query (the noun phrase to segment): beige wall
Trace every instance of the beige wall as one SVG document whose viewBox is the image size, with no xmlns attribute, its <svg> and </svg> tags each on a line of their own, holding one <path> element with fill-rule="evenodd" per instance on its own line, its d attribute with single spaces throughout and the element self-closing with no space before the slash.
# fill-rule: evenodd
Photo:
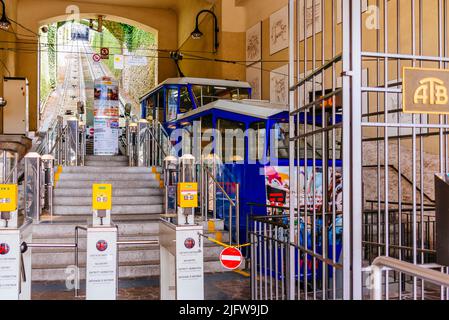
<svg viewBox="0 0 449 320">
<path fill-rule="evenodd" d="M 180 50 L 184 52 L 185 57 L 181 64 L 182 71 L 186 76 L 238 80 L 245 80 L 245 68 L 244 63 L 225 63 L 220 60 L 243 61 L 245 56 L 244 49 L 245 36 L 243 32 L 235 32 L 237 29 L 229 27 L 229 21 L 233 19 L 232 15 L 233 11 L 226 2 L 232 0 L 217 0 L 214 5 L 208 7 L 217 15 L 220 32 L 218 37 L 219 43 L 219 48 L 216 54 L 211 52 L 214 50 L 213 41 L 213 17 L 209 14 L 205 14 L 201 16 L 200 23 L 200 30 L 204 33 L 204 37 L 199 40 L 191 39 L 190 34 L 193 30 L 195 26 L 195 16 L 204 6 L 200 5 L 195 8 L 190 8 L 189 11 L 196 13 L 189 17 L 190 20 L 180 20 L 180 24 L 184 24 L 184 40 L 180 46 Z M 225 25 L 224 20 L 227 21 Z"/>
<path fill-rule="evenodd" d="M 172 10 L 156 9 L 133 7 L 100 5 L 91 3 L 82 3 L 74 1 L 66 1 L 42 0 L 38 1 L 32 0 L 20 0 L 18 6 L 18 21 L 28 28 L 37 32 L 38 28 L 43 21 L 56 17 L 64 17 L 68 5 L 77 5 L 80 9 L 80 14 L 90 14 L 94 13 L 108 16 L 124 17 L 139 24 L 150 26 L 158 31 L 158 44 L 160 49 L 174 50 L 177 46 L 178 41 L 177 34 L 177 17 L 176 12 Z M 16 75 L 27 77 L 30 82 L 30 130 L 36 130 L 37 124 L 38 79 L 37 70 L 37 61 L 36 44 L 21 44 L 20 51 L 17 56 L 17 69 Z M 176 74 L 176 69 L 172 61 L 168 59 L 159 59 L 159 82 Z M 35 49 L 27 53 L 28 48 Z M 168 54 L 160 54 L 162 58 Z"/>
<path fill-rule="evenodd" d="M 3 78 L 9 76 L 15 76 L 16 70 L 16 59 L 15 44 L 16 38 L 14 34 L 1 31 L 0 34 L 0 46 L 3 50 L 0 51 L 0 77 L 1 75 L 0 84 L 0 96 L 3 96 Z M 5 3 L 7 16 L 13 20 L 17 21 L 17 0 L 6 0 Z M 0 110 L 0 133 L 3 132 L 3 125 L 2 110 Z M 17 29 L 15 24 L 13 24 L 14 31 Z"/>
</svg>

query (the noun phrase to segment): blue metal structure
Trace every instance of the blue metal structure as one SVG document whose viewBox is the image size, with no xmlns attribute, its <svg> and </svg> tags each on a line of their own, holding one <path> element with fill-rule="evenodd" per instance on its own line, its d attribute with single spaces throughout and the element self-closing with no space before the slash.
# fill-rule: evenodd
<svg viewBox="0 0 449 320">
<path fill-rule="evenodd" d="M 240 242 L 247 242 L 247 221 L 250 210 L 256 216 L 269 214 L 266 207 L 251 208 L 250 203 L 269 205 L 288 206 L 290 181 L 288 170 L 289 115 L 287 106 L 273 104 L 267 102 L 251 100 L 251 87 L 245 82 L 188 78 L 169 79 L 141 98 L 142 119 L 150 117 L 161 122 L 168 133 L 172 135 L 172 143 L 181 146 L 178 150 L 180 155 L 191 152 L 198 159 L 203 159 L 207 147 L 219 162 L 215 172 L 215 177 L 229 195 L 235 199 L 236 184 L 240 184 L 240 220 L 232 229 L 240 228 Z M 320 127 L 325 121 L 332 122 L 331 117 L 335 117 L 337 122 L 341 122 L 341 115 L 299 113 L 295 119 L 302 125 Z M 216 206 L 217 216 L 227 222 L 229 213 L 229 203 L 218 189 Z M 223 141 L 226 130 L 240 130 L 243 135 L 234 139 L 230 148 Z M 313 167 L 313 156 L 300 155 L 300 159 L 295 163 L 301 167 Z M 204 146 L 204 137 L 208 129 L 212 132 L 208 145 Z M 317 158 L 315 165 L 318 171 L 323 169 L 323 160 Z M 341 158 L 328 161 L 330 168 L 335 160 L 336 167 L 341 167 Z M 302 200 L 305 208 L 310 208 L 307 195 Z M 189 139 L 194 143 L 182 143 L 186 133 Z M 174 134 L 176 129 L 184 129 L 182 134 Z M 241 148 L 236 147 L 240 138 L 242 144 Z M 316 184 L 320 179 L 315 178 L 311 182 Z M 230 156 L 223 151 L 230 151 Z M 300 231 L 304 232 L 303 224 Z M 256 147 L 252 146 L 256 140 Z"/>
</svg>

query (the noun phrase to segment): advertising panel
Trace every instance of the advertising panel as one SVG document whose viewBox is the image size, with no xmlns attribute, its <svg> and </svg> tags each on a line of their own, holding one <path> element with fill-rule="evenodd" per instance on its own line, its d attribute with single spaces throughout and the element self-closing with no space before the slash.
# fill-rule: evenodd
<svg viewBox="0 0 449 320">
<path fill-rule="evenodd" d="M 119 89 L 118 82 L 108 77 L 105 77 L 95 80 L 94 91 L 94 155 L 118 155 L 119 124 L 119 109 L 120 105 L 119 96 Z"/>
</svg>

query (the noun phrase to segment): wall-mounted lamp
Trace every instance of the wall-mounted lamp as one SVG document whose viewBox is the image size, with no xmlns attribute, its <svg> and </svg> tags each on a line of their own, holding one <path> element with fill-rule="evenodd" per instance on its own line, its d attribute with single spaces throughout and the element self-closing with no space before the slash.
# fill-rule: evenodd
<svg viewBox="0 0 449 320">
<path fill-rule="evenodd" d="M 6 13 L 5 4 L 3 0 L 0 0 L 2 4 L 3 11 L 2 12 L 2 17 L 0 19 L 0 29 L 7 30 L 8 30 L 11 24 L 6 15 Z"/>
<path fill-rule="evenodd" d="M 219 29 L 218 26 L 218 21 L 217 17 L 213 11 L 209 10 L 202 10 L 197 14 L 196 18 L 196 22 L 195 29 L 191 34 L 192 39 L 196 39 L 194 40 L 200 39 L 203 37 L 203 33 L 200 31 L 199 26 L 199 18 L 202 13 L 209 13 L 213 16 L 214 22 L 214 48 L 216 53 L 219 47 L 218 36 Z"/>
<path fill-rule="evenodd" d="M 2 108 L 6 106 L 7 105 L 7 101 L 2 97 L 0 97 L 0 108 Z"/>
</svg>

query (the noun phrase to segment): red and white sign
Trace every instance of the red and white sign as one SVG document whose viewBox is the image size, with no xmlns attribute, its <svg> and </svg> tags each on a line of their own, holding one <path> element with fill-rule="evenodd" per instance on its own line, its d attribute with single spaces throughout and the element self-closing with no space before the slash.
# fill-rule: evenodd
<svg viewBox="0 0 449 320">
<path fill-rule="evenodd" d="M 93 54 L 93 55 L 92 57 L 94 62 L 99 62 L 101 60 L 101 56 L 98 54 Z"/>
<path fill-rule="evenodd" d="M 221 252 L 220 257 L 220 261 L 223 267 L 229 270 L 234 270 L 238 268 L 241 264 L 243 262 L 243 258 L 242 253 L 238 249 L 230 247 L 231 248 L 226 248 Z"/>
<path fill-rule="evenodd" d="M 101 48 L 101 59 L 109 59 L 109 49 L 107 48 Z"/>
</svg>

